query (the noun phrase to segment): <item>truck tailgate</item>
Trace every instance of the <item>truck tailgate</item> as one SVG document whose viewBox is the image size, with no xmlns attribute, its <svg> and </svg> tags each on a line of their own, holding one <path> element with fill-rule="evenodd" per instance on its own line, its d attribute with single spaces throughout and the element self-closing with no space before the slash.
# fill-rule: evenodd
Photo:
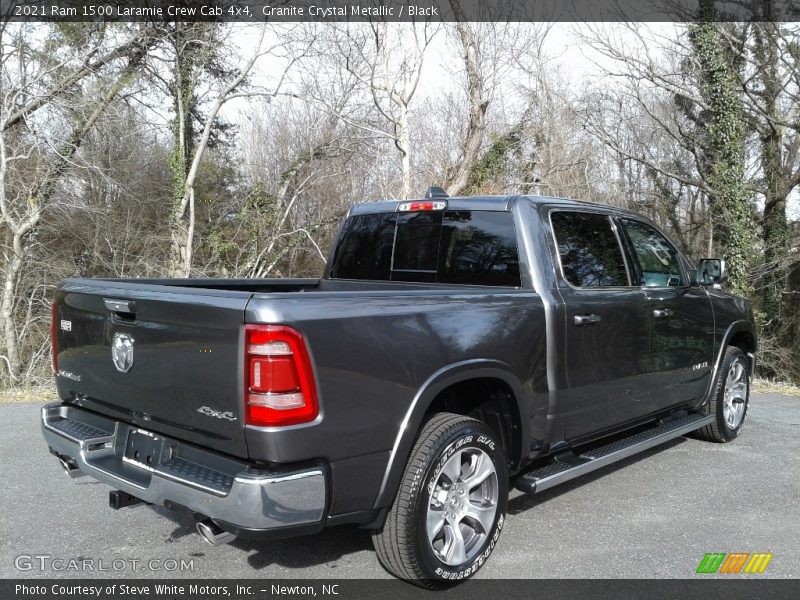
<svg viewBox="0 0 800 600">
<path fill-rule="evenodd" d="M 243 363 L 241 341 L 244 312 L 251 293 L 243 291 L 182 289 L 177 287 L 97 280 L 66 281 L 56 296 L 53 333 L 56 341 L 58 375 L 56 379 L 61 398 L 84 407 L 139 426 L 240 457 L 248 456 L 243 425 Z"/>
</svg>

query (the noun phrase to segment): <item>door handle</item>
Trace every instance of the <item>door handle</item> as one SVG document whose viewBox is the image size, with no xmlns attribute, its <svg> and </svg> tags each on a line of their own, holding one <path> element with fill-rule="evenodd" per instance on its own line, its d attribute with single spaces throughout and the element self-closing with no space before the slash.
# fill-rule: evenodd
<svg viewBox="0 0 800 600">
<path fill-rule="evenodd" d="M 114 316 L 126 320 L 135 320 L 135 302 L 133 301 L 113 299 L 104 299 L 104 305 Z"/>
<path fill-rule="evenodd" d="M 672 316 L 675 312 L 671 309 L 655 309 L 651 312 L 655 318 L 666 318 Z"/>
<path fill-rule="evenodd" d="M 601 316 L 596 314 L 587 314 L 583 315 L 574 315 L 574 324 L 577 326 L 585 326 L 595 324 L 601 322 Z"/>
</svg>

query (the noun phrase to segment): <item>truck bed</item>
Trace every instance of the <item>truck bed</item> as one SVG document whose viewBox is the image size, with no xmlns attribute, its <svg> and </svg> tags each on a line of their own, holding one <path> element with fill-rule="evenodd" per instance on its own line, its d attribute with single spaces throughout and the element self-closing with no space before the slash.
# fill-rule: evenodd
<svg viewBox="0 0 800 600">
<path fill-rule="evenodd" d="M 530 291 L 459 285 L 307 279 L 254 280 L 250 279 L 70 279 L 63 282 L 56 299 L 57 385 L 61 399 L 101 414 L 237 457 L 270 462 L 288 462 L 310 452 L 331 459 L 390 450 L 392 440 L 380 435 L 359 439 L 348 435 L 361 426 L 352 422 L 352 414 L 364 414 L 379 432 L 397 426 L 417 388 L 439 368 L 454 361 L 476 358 L 516 363 L 523 372 L 533 365 L 514 333 L 516 326 L 534 330 L 542 326 L 541 319 L 531 318 L 542 306 L 530 303 Z M 289 325 L 302 333 L 309 343 L 320 397 L 322 427 L 346 434 L 334 448 L 316 441 L 330 438 L 302 428 L 267 436 L 247 432 L 244 422 L 243 324 L 266 323 Z M 110 351 L 114 336 L 122 333 L 134 339 L 135 357 L 129 373 L 116 369 Z M 359 365 L 359 374 L 350 372 L 353 364 Z M 339 359 L 349 355 L 347 366 Z M 420 347 L 420 333 L 427 343 Z"/>
</svg>

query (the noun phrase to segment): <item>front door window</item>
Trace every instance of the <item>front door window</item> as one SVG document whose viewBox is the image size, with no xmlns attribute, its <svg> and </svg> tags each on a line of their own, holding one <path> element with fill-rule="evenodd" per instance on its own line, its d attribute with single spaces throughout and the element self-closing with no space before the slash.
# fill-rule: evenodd
<svg viewBox="0 0 800 600">
<path fill-rule="evenodd" d="M 629 238 L 640 267 L 642 280 L 640 284 L 646 287 L 679 287 L 687 285 L 681 268 L 677 251 L 667 239 L 654 228 L 640 221 L 629 219 L 622 219 L 623 226 Z"/>
</svg>

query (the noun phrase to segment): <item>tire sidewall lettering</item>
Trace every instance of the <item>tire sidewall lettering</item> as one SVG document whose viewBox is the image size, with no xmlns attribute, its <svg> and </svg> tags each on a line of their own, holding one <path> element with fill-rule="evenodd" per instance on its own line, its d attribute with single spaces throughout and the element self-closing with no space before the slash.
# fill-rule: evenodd
<svg viewBox="0 0 800 600">
<path fill-rule="evenodd" d="M 504 523 L 504 515 L 501 514 L 494 529 L 492 538 L 485 550 L 473 559 L 472 563 L 468 566 L 457 571 L 453 571 L 438 567 L 435 571 L 436 575 L 443 579 L 450 580 L 456 580 L 468 578 L 478 571 L 488 559 L 495 547 Z"/>
<path fill-rule="evenodd" d="M 483 450 L 496 462 L 496 442 L 486 435 L 481 434 L 477 435 L 468 434 L 462 436 L 448 444 L 437 460 L 433 469 L 428 477 L 425 491 L 423 504 L 428 501 L 434 489 L 443 468 L 447 461 L 457 450 L 467 447 L 476 447 Z M 437 558 L 433 557 L 437 566 L 433 571 L 435 576 L 444 580 L 458 580 L 468 578 L 480 569 L 494 550 L 505 522 L 505 514 L 500 510 L 492 530 L 491 537 L 486 547 L 465 566 L 457 570 L 452 570 L 442 563 Z M 503 469 L 498 469 L 498 477 L 504 477 Z M 434 555 L 428 550 L 427 554 Z"/>
<path fill-rule="evenodd" d="M 444 466 L 455 451 L 463 447 L 464 445 L 472 443 L 474 439 L 474 435 L 467 435 L 450 444 L 441 455 L 431 476 L 427 487 L 428 497 L 432 493 L 436 482 Z"/>
</svg>

